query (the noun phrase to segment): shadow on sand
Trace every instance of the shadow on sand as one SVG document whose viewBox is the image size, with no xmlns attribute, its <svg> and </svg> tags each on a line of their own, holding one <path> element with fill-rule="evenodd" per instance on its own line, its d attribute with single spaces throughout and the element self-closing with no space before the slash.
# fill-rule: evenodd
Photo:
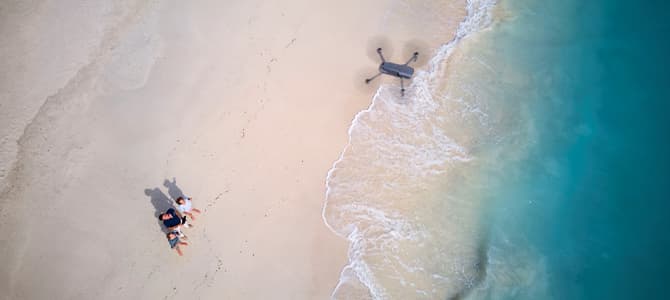
<svg viewBox="0 0 670 300">
<path fill-rule="evenodd" d="M 168 193 L 172 200 L 175 200 L 180 197 L 185 197 L 185 196 L 182 191 L 177 185 L 176 180 L 173 176 L 172 181 L 171 181 L 167 179 L 166 178 L 163 184 L 167 189 L 168 187 Z"/>
<path fill-rule="evenodd" d="M 151 202 L 155 209 L 154 215 L 154 219 L 155 219 L 158 225 L 164 233 L 168 233 L 168 230 L 163 225 L 162 221 L 158 219 L 158 216 L 166 211 L 170 208 L 174 207 L 171 200 L 158 188 L 148 188 L 143 192 L 149 197 Z"/>
</svg>

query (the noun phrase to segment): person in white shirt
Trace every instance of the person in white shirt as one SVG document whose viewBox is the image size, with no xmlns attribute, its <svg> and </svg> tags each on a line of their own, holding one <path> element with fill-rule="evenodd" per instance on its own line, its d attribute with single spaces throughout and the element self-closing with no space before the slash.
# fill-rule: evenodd
<svg viewBox="0 0 670 300">
<path fill-rule="evenodd" d="M 197 209 L 192 207 L 192 198 L 188 197 L 188 198 L 181 196 L 176 199 L 176 203 L 178 204 L 178 208 L 177 206 L 178 211 L 188 216 L 193 220 L 197 219 L 193 216 L 193 213 L 201 214 L 201 211 Z"/>
</svg>

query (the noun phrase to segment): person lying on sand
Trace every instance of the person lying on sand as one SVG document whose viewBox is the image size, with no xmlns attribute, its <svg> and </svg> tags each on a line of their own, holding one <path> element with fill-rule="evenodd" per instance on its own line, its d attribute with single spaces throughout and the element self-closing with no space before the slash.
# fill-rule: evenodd
<svg viewBox="0 0 670 300">
<path fill-rule="evenodd" d="M 189 243 L 180 241 L 179 234 L 178 232 L 171 232 L 166 235 L 171 248 L 176 250 L 179 255 L 183 257 L 183 254 L 179 246 L 181 245 L 185 246 L 189 245 L 187 244 Z"/>
<path fill-rule="evenodd" d="M 180 225 L 185 225 L 183 226 L 187 228 L 193 225 L 188 224 L 186 220 L 186 216 L 183 216 L 177 212 L 172 208 L 170 208 L 164 213 L 159 216 L 159 218 L 167 229 L 172 232 L 173 231 L 178 233 L 180 237 L 184 236 L 181 230 Z"/>
<path fill-rule="evenodd" d="M 180 197 L 176 199 L 176 203 L 178 204 L 178 211 L 189 216 L 192 220 L 196 219 L 191 212 L 197 213 L 200 214 L 200 210 L 197 209 L 192 207 L 192 199 L 191 197 L 185 198 L 180 196 Z"/>
</svg>

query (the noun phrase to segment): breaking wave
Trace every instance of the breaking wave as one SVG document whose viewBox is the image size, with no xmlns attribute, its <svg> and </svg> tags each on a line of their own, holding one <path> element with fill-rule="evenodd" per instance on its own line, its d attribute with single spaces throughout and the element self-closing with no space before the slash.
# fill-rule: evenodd
<svg viewBox="0 0 670 300">
<path fill-rule="evenodd" d="M 343 269 L 338 283 L 332 295 L 334 299 L 440 298 L 457 295 L 472 287 L 477 282 L 477 224 L 472 204 L 457 196 L 441 193 L 444 179 L 454 174 L 453 170 L 470 163 L 475 159 L 470 151 L 468 141 L 449 134 L 445 129 L 456 119 L 473 119 L 481 126 L 486 126 L 486 114 L 477 105 L 441 92 L 447 60 L 461 40 L 486 27 L 491 21 L 491 10 L 496 2 L 491 0 L 469 0 L 467 4 L 467 16 L 461 23 L 454 38 L 437 50 L 425 70 L 418 70 L 405 96 L 400 98 L 398 87 L 383 85 L 377 90 L 370 106 L 356 115 L 349 129 L 349 143 L 328 173 L 326 199 L 323 210 L 324 223 L 335 233 L 348 239 L 350 243 L 348 252 L 349 262 Z"/>
</svg>

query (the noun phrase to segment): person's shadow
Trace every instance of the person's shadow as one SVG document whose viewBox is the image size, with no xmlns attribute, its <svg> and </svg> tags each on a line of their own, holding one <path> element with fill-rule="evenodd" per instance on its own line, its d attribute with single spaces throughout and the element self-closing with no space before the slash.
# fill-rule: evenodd
<svg viewBox="0 0 670 300">
<path fill-rule="evenodd" d="M 170 197 L 174 200 L 175 200 L 180 197 L 186 197 L 183 193 L 181 189 L 177 186 L 176 182 L 176 178 L 172 177 L 172 181 L 165 179 L 163 184 L 167 189 L 168 187 L 168 193 Z"/>
<path fill-rule="evenodd" d="M 145 195 L 149 196 L 151 202 L 155 209 L 154 218 L 158 223 L 158 225 L 164 233 L 168 233 L 168 229 L 163 226 L 163 222 L 157 218 L 164 212 L 173 207 L 172 201 L 158 188 L 146 188 L 145 191 Z"/>
</svg>

